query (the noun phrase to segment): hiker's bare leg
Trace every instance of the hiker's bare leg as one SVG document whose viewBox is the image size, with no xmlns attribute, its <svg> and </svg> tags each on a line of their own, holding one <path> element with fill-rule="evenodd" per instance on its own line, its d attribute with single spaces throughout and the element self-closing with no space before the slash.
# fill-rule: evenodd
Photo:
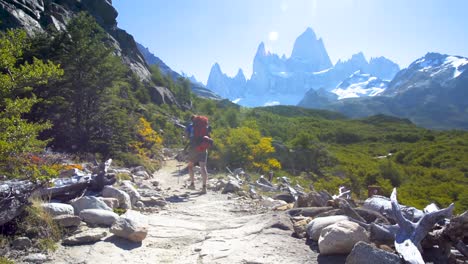
<svg viewBox="0 0 468 264">
<path fill-rule="evenodd" d="M 200 170 L 202 177 L 203 182 L 203 186 L 206 186 L 207 182 L 207 173 L 206 162 L 199 162 L 200 166 Z"/>
<path fill-rule="evenodd" d="M 194 184 L 194 171 L 193 169 L 194 165 L 193 161 L 189 161 L 188 165 L 188 169 L 190 178 L 191 184 Z"/>
</svg>

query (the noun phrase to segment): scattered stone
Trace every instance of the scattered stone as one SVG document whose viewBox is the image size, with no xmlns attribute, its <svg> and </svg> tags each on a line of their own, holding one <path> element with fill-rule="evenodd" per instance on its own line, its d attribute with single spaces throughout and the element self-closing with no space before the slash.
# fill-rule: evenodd
<svg viewBox="0 0 468 264">
<path fill-rule="evenodd" d="M 304 238 L 306 235 L 306 227 L 309 222 L 313 219 L 311 218 L 307 218 L 296 222 L 293 224 L 293 228 L 295 233 L 298 238 Z"/>
<path fill-rule="evenodd" d="M 129 194 L 131 200 L 131 204 L 134 205 L 135 205 L 136 202 L 140 200 L 141 196 L 134 186 L 133 186 L 132 182 L 128 181 L 123 181 L 121 184 L 121 186 L 122 190 Z"/>
<path fill-rule="evenodd" d="M 348 220 L 350 219 L 346 216 L 338 215 L 340 216 L 332 216 L 316 218 L 314 219 L 307 225 L 306 230 L 308 237 L 316 242 L 318 240 L 323 229 L 328 226 L 336 223 L 340 221 Z"/>
<path fill-rule="evenodd" d="M 158 190 L 152 189 L 140 189 L 139 192 L 142 198 L 143 197 L 162 197 L 160 192 Z"/>
<path fill-rule="evenodd" d="M 79 216 L 73 215 L 61 215 L 53 218 L 53 219 L 59 226 L 64 227 L 75 227 L 79 226 L 81 222 L 81 218 Z"/>
<path fill-rule="evenodd" d="M 67 238 L 63 240 L 62 244 L 65 245 L 70 246 L 86 244 L 91 244 L 99 241 L 103 238 L 107 236 L 107 232 L 105 229 L 99 228 L 94 228 L 77 234 Z"/>
<path fill-rule="evenodd" d="M 131 241 L 136 242 L 140 242 L 146 238 L 148 231 L 148 221 L 147 217 L 136 211 L 132 210 L 128 210 L 125 214 L 121 215 L 121 217 L 111 226 L 110 232 L 117 236 L 122 237 Z"/>
<path fill-rule="evenodd" d="M 217 191 L 223 190 L 227 184 L 227 181 L 223 179 L 219 179 L 214 183 L 214 187 L 213 185 L 212 190 Z"/>
<path fill-rule="evenodd" d="M 79 215 L 83 210 L 90 209 L 99 209 L 103 210 L 112 211 L 112 210 L 113 209 L 106 205 L 106 203 L 96 197 L 92 196 L 86 196 L 79 198 L 71 203 L 74 209 L 75 213 L 75 214 Z"/>
<path fill-rule="evenodd" d="M 286 205 L 288 204 L 284 201 L 280 200 L 275 200 L 269 197 L 264 197 L 261 203 L 264 207 L 272 209 L 275 208 Z"/>
<path fill-rule="evenodd" d="M 293 203 L 289 203 L 289 204 L 279 206 L 275 208 L 274 209 L 274 210 L 279 211 L 285 211 L 293 208 L 294 204 Z"/>
<path fill-rule="evenodd" d="M 131 209 L 131 200 L 130 195 L 123 191 L 110 186 L 104 186 L 102 193 L 102 196 L 105 197 L 116 198 L 119 202 L 119 206 L 124 209 Z"/>
<path fill-rule="evenodd" d="M 75 214 L 73 206 L 68 204 L 58 203 L 44 203 L 40 205 L 44 210 L 53 216 Z"/>
<path fill-rule="evenodd" d="M 346 260 L 346 264 L 389 264 L 402 263 L 398 255 L 391 253 L 387 251 L 376 248 L 365 242 L 360 242 L 356 243 L 350 254 L 348 256 Z"/>
<path fill-rule="evenodd" d="M 144 207 L 163 207 L 167 205 L 168 203 L 164 198 L 158 197 L 142 197 L 140 201 L 144 204 Z"/>
<path fill-rule="evenodd" d="M 12 243 L 12 247 L 15 249 L 23 250 L 24 249 L 30 248 L 32 245 L 32 241 L 27 237 L 19 237 L 15 239 L 14 239 Z"/>
<path fill-rule="evenodd" d="M 153 180 L 149 182 L 154 186 L 155 187 L 156 187 L 160 186 L 160 182 L 157 180 Z"/>
<path fill-rule="evenodd" d="M 141 201 L 139 201 L 135 203 L 135 207 L 138 208 L 145 208 L 145 204 Z"/>
<path fill-rule="evenodd" d="M 117 198 L 105 197 L 97 197 L 101 200 L 108 206 L 113 209 L 118 208 L 119 208 L 119 200 Z"/>
<path fill-rule="evenodd" d="M 345 220 L 346 221 L 341 221 L 323 228 L 318 241 L 319 248 L 320 254 L 326 255 L 339 254 L 349 254 L 352 250 L 355 244 L 360 241 L 369 242 L 369 236 L 365 229 L 357 224 L 357 223 Z"/>
<path fill-rule="evenodd" d="M 145 171 L 138 171 L 133 174 L 133 175 L 137 177 L 140 177 L 145 179 L 149 179 L 150 177 L 150 175 Z"/>
<path fill-rule="evenodd" d="M 23 262 L 28 263 L 43 263 L 49 260 L 49 258 L 44 254 L 40 253 L 36 253 L 26 256 L 23 260 Z"/>
<path fill-rule="evenodd" d="M 80 215 L 81 219 L 87 223 L 93 225 L 95 225 L 112 226 L 119 217 L 117 214 L 111 211 L 104 210 L 100 209 L 88 209 L 81 211 Z"/>
<path fill-rule="evenodd" d="M 222 193 L 223 194 L 231 193 L 235 193 L 241 190 L 241 188 L 238 182 L 233 180 L 230 180 L 226 185 L 223 190 Z"/>
</svg>

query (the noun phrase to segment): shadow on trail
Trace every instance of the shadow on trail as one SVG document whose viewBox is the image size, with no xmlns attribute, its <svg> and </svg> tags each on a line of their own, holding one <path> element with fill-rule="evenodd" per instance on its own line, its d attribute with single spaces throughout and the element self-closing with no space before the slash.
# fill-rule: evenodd
<svg viewBox="0 0 468 264">
<path fill-rule="evenodd" d="M 128 250 L 129 251 L 138 248 L 142 246 L 142 242 L 133 242 L 123 238 L 113 235 L 105 239 L 104 241 L 107 242 L 113 243 L 114 245 L 124 250 Z"/>
</svg>

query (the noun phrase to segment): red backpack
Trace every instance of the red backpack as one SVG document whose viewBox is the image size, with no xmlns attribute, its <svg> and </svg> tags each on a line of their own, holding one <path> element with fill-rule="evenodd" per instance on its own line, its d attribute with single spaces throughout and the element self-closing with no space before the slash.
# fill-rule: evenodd
<svg viewBox="0 0 468 264">
<path fill-rule="evenodd" d="M 208 117 L 204 116 L 196 116 L 192 119 L 193 125 L 194 137 L 193 139 L 196 145 L 195 149 L 200 152 L 204 151 L 211 147 L 213 143 L 213 141 L 209 136 L 209 132 Z"/>
</svg>

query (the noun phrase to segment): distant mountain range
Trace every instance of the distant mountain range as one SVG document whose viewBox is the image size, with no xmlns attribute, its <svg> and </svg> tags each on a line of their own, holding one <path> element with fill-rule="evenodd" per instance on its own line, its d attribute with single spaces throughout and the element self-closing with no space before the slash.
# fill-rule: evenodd
<svg viewBox="0 0 468 264">
<path fill-rule="evenodd" d="M 372 97 L 349 98 L 349 99 L 330 98 L 329 94 L 319 93 L 311 89 L 300 102 L 299 106 L 337 111 L 352 117 L 363 117 L 378 114 L 384 114 L 406 118 L 421 126 L 436 129 L 468 129 L 468 81 L 468 59 L 463 57 L 446 55 L 435 53 L 429 53 L 412 63 L 409 67 L 398 72 L 386 89 Z M 365 91 L 371 82 L 366 82 L 364 78 L 345 87 L 342 91 Z M 369 89 L 375 91 L 374 85 Z"/>
<path fill-rule="evenodd" d="M 241 69 L 235 77 L 230 77 L 223 73 L 219 64 L 215 63 L 211 70 L 206 87 L 223 97 L 236 101 L 243 106 L 261 106 L 271 104 L 297 104 L 309 89 L 317 90 L 322 88 L 328 91 L 333 91 L 337 85 L 357 71 L 384 80 L 391 80 L 399 70 L 399 66 L 393 62 L 383 57 L 373 58 L 368 62 L 362 53 L 355 54 L 347 61 L 338 61 L 334 66 L 330 60 L 322 39 L 318 38 L 310 27 L 296 39 L 290 58 L 280 57 L 276 54 L 266 51 L 264 43 L 260 43 L 253 61 L 253 74 L 247 81 Z"/>
<path fill-rule="evenodd" d="M 241 69 L 235 77 L 230 77 L 223 73 L 219 64 L 215 63 L 212 67 L 206 87 L 223 97 L 245 106 L 293 105 L 337 111 L 352 117 L 364 117 L 377 114 L 385 114 L 409 119 L 420 126 L 437 129 L 468 129 L 468 72 L 468 59 L 464 57 L 430 53 L 412 63 L 408 68 L 401 70 L 397 64 L 384 57 L 372 58 L 368 62 L 362 52 L 353 55 L 349 60 L 340 61 L 332 65 L 322 40 L 317 38 L 312 29 L 308 29 L 296 39 L 291 57 L 280 56 L 266 51 L 264 43 L 259 45 L 253 61 L 253 72 L 250 79 L 246 78 Z"/>
</svg>

